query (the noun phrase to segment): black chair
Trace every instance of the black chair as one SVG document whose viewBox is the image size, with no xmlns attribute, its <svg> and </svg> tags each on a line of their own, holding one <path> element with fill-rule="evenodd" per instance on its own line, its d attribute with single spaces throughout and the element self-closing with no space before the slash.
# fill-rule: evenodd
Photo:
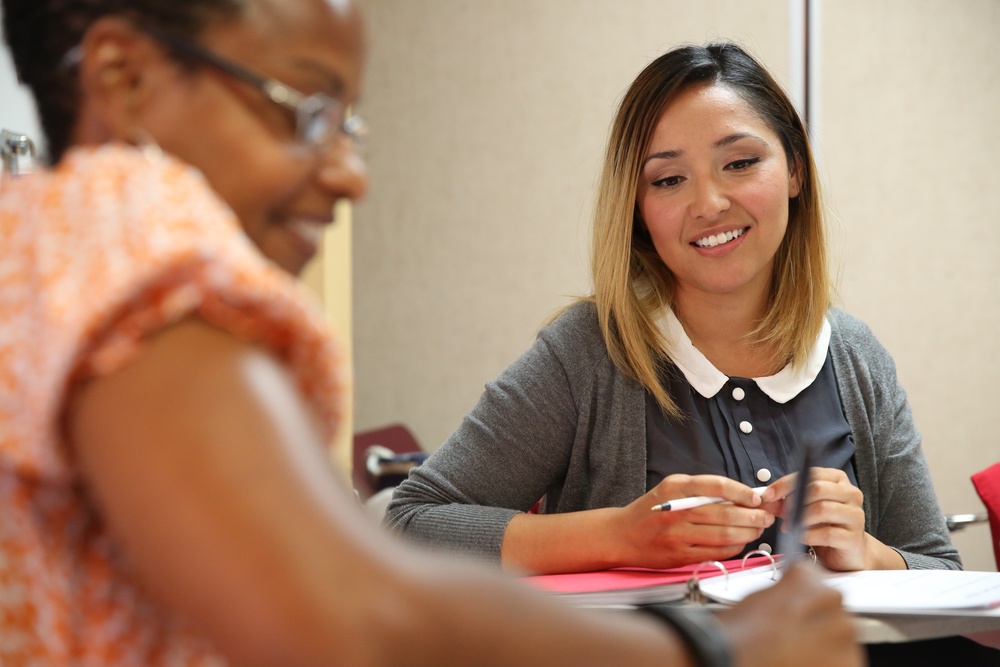
<svg viewBox="0 0 1000 667">
<path fill-rule="evenodd" d="M 407 427 L 400 423 L 362 432 L 355 434 L 353 444 L 353 463 L 352 482 L 361 501 L 366 501 L 381 490 L 394 487 L 404 480 L 410 469 L 422 463 L 428 455 L 423 451 L 414 435 Z"/>
</svg>

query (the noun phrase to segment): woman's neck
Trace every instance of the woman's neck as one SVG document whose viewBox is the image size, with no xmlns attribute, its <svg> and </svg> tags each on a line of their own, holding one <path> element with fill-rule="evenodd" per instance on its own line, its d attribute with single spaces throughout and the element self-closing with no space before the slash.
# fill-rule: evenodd
<svg viewBox="0 0 1000 667">
<path fill-rule="evenodd" d="M 743 296 L 727 295 L 690 295 L 680 292 L 676 296 L 673 308 L 674 312 L 694 346 L 721 372 L 732 377 L 764 377 L 778 372 L 784 364 L 776 364 L 773 359 L 773 351 L 770 346 L 754 343 L 749 334 L 755 330 L 763 316 L 766 304 L 766 294 L 757 299 L 748 299 Z"/>
</svg>

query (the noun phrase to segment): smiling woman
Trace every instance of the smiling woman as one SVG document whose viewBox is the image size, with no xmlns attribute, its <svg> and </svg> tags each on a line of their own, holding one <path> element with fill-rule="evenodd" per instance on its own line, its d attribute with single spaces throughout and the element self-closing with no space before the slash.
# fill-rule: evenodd
<svg viewBox="0 0 1000 667">
<path fill-rule="evenodd" d="M 595 208 L 592 266 L 594 293 L 560 314 L 539 336 L 534 346 L 492 383 L 457 431 L 399 487 L 387 510 L 387 521 L 410 536 L 470 551 L 515 569 L 546 573 L 628 566 L 663 567 L 730 558 L 755 549 L 772 550 L 795 481 L 794 462 L 806 444 L 818 452 L 806 507 L 804 538 L 827 567 L 837 570 L 961 567 L 938 507 L 904 391 L 896 379 L 892 359 L 862 322 L 831 307 L 822 211 L 812 156 L 803 124 L 786 95 L 762 66 L 736 44 L 675 48 L 650 63 L 627 89 L 612 125 Z M 650 507 L 685 496 L 719 496 L 729 501 L 677 512 L 649 512 Z M 543 496 L 542 514 L 526 513 Z M 762 483 L 770 484 L 760 497 L 753 490 Z"/>
<path fill-rule="evenodd" d="M 0 523 L 0 589 L 27 591 L 22 596 L 3 595 L 1 661 L 156 663 L 161 660 L 212 661 L 216 651 L 201 637 L 210 636 L 233 657 L 257 650 L 264 661 L 320 649 L 307 625 L 294 629 L 278 610 L 304 603 L 295 586 L 247 588 L 246 580 L 274 578 L 257 568 L 287 559 L 294 537 L 262 550 L 274 537 L 272 522 L 298 515 L 301 531 L 320 506 L 351 507 L 332 476 L 319 493 L 282 492 L 284 486 L 300 487 L 288 457 L 312 462 L 310 477 L 326 479 L 324 447 L 340 421 L 343 361 L 318 315 L 290 279 L 316 251 L 315 228 L 331 224 L 333 203 L 363 195 L 366 174 L 350 142 L 360 125 L 344 111 L 359 93 L 365 43 L 357 9 L 346 3 L 210 0 L 127 2 L 4 2 L 5 31 L 20 78 L 34 90 L 55 169 L 7 184 L 3 196 L 2 298 L 8 306 L 10 335 L 0 346 L 0 360 L 13 373 L 4 384 L 0 468 L 4 521 Z M 250 487 L 264 499 L 279 494 L 289 504 L 254 501 Z"/>
</svg>

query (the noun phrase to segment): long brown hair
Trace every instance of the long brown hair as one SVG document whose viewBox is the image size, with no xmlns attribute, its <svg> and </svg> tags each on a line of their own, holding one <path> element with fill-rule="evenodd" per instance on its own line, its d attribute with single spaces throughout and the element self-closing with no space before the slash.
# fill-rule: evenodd
<svg viewBox="0 0 1000 667">
<path fill-rule="evenodd" d="M 825 236 L 815 167 L 804 126 L 787 95 L 762 66 L 744 50 L 731 42 L 676 48 L 654 60 L 637 76 L 622 100 L 612 125 L 595 207 L 592 259 L 593 296 L 587 298 L 596 304 L 602 334 L 613 362 L 647 389 L 667 414 L 680 417 L 676 406 L 661 383 L 660 370 L 670 355 L 654 321 L 658 313 L 674 304 L 675 278 L 657 253 L 635 204 L 642 162 L 657 123 L 665 107 L 683 91 L 701 83 L 723 84 L 741 96 L 780 138 L 791 171 L 798 174 L 801 184 L 799 195 L 789 200 L 789 226 L 776 254 L 767 309 L 750 338 L 774 351 L 774 363 L 803 363 L 821 329 L 831 298 Z"/>
</svg>

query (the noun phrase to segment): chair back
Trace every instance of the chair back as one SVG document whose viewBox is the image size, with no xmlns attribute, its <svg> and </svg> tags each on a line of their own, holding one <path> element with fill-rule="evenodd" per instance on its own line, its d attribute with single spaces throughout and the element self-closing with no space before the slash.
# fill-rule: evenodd
<svg viewBox="0 0 1000 667">
<path fill-rule="evenodd" d="M 972 481 L 978 494 L 986 507 L 990 526 L 992 545 L 998 571 L 1000 571 L 1000 462 L 986 469 L 972 475 Z"/>
<path fill-rule="evenodd" d="M 383 488 L 397 484 L 404 478 L 409 469 L 421 463 L 426 456 L 423 452 L 418 441 L 409 429 L 401 424 L 394 424 L 383 427 L 356 433 L 353 442 L 352 482 L 360 498 L 364 501 Z"/>
</svg>

